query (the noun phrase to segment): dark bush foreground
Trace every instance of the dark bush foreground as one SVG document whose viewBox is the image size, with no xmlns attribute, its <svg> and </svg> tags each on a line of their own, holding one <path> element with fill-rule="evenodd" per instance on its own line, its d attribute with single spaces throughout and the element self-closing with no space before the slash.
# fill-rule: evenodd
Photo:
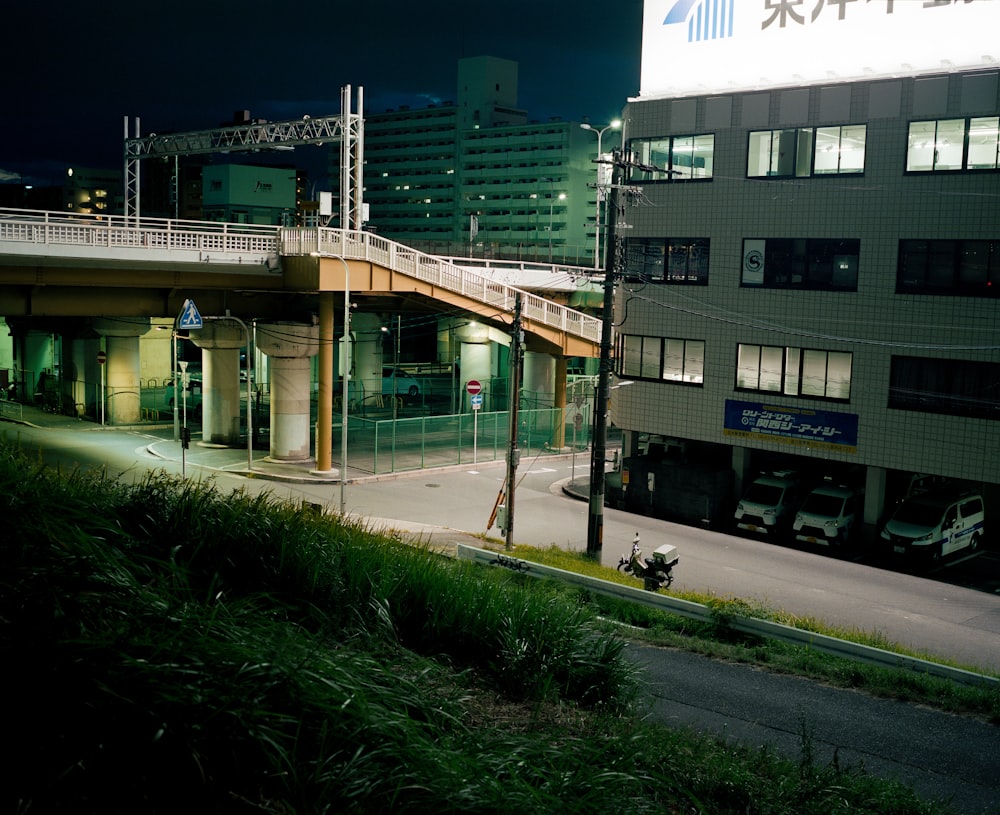
<svg viewBox="0 0 1000 815">
<path fill-rule="evenodd" d="M 370 812 L 499 813 L 937 813 L 902 789 L 841 769 L 792 764 L 642 723 L 630 708 L 637 686 L 620 640 L 570 594 L 445 559 L 299 507 L 154 475 L 133 486 L 82 473 L 63 475 L 32 464 L 9 446 L 0 446 L 0 480 L 4 530 L 0 556 L 0 652 L 8 677 L 5 779 L 0 788 L 0 811 L 19 813 L 285 813 Z"/>
</svg>

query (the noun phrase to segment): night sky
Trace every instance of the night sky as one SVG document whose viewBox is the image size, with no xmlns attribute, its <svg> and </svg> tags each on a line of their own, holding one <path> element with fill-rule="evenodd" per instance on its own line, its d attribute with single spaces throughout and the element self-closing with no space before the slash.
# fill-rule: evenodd
<svg viewBox="0 0 1000 815">
<path fill-rule="evenodd" d="M 639 89 L 642 0 L 603 3 L 568 0 L 507 0 L 503 3 L 381 0 L 286 0 L 282 2 L 200 0 L 89 3 L 58 0 L 54 3 L 11 3 L 4 11 L 3 59 L 7 67 L 0 139 L 0 181 L 55 183 L 69 165 L 116 168 L 122 165 L 124 118 L 140 117 L 142 133 L 208 129 L 230 122 L 235 111 L 248 109 L 253 117 L 276 121 L 309 116 L 339 115 L 341 86 L 364 87 L 364 109 L 368 114 L 405 104 L 415 107 L 456 100 L 457 63 L 462 57 L 493 56 L 516 61 L 519 66 L 519 106 L 537 121 L 553 117 L 607 124 Z"/>
</svg>

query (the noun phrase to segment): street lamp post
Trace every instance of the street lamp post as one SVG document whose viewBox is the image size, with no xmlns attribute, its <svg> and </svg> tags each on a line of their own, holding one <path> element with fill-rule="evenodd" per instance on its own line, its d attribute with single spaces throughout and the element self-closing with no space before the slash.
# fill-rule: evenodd
<svg viewBox="0 0 1000 815">
<path fill-rule="evenodd" d="M 351 342 L 350 325 L 351 321 L 350 308 L 350 273 L 348 261 L 344 257 L 336 256 L 344 266 L 345 278 L 344 310 L 343 315 L 344 330 L 342 346 L 341 375 L 342 383 L 341 447 L 340 492 L 340 513 L 342 517 L 346 515 L 346 495 L 345 491 L 347 474 L 348 428 L 349 413 L 348 408 L 349 383 L 351 364 Z"/>
<path fill-rule="evenodd" d="M 596 134 L 597 138 L 597 158 L 598 166 L 597 171 L 596 198 L 595 237 L 594 268 L 599 270 L 601 261 L 600 250 L 601 205 L 602 193 L 601 175 L 602 141 L 603 133 L 609 129 L 619 129 L 622 124 L 621 119 L 616 119 L 602 129 L 595 128 L 588 123 L 581 123 L 581 128 Z"/>
</svg>

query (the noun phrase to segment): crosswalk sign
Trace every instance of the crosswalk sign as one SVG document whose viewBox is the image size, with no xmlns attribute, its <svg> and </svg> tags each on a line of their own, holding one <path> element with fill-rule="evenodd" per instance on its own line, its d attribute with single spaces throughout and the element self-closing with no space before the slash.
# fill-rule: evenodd
<svg viewBox="0 0 1000 815">
<path fill-rule="evenodd" d="M 179 321 L 179 328 L 188 329 L 203 329 L 203 320 L 193 300 L 187 298 L 183 305 Z"/>
</svg>

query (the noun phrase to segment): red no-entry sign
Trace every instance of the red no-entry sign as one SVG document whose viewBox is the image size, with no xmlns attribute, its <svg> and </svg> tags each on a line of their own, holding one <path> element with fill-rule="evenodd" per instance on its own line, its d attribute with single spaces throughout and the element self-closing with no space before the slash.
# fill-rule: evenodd
<svg viewBox="0 0 1000 815">
<path fill-rule="evenodd" d="M 97 362 L 103 365 L 106 361 L 106 351 L 98 351 L 97 356 Z"/>
<path fill-rule="evenodd" d="M 480 393 L 482 389 L 481 383 L 476 380 L 470 380 L 466 386 L 467 392 L 471 395 L 476 395 Z"/>
</svg>

